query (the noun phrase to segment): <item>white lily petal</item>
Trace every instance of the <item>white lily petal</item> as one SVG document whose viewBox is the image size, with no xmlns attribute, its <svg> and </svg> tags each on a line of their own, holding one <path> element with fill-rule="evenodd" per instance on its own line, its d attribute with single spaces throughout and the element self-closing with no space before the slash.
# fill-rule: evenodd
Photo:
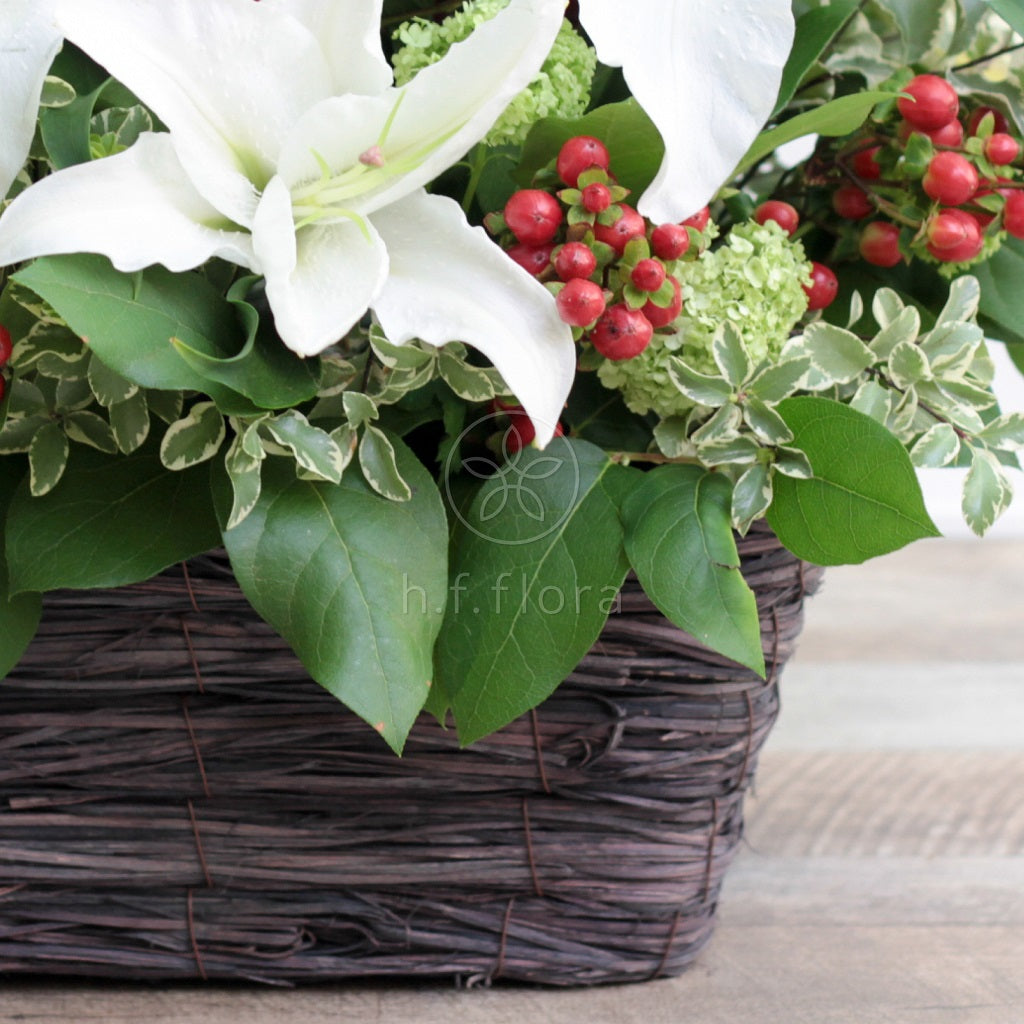
<svg viewBox="0 0 1024 1024">
<path fill-rule="evenodd" d="M 388 255 L 378 234 L 368 222 L 345 221 L 327 224 L 316 224 L 295 230 L 289 190 L 281 178 L 273 178 L 265 190 L 254 222 L 253 241 L 261 272 L 265 275 L 267 296 L 274 315 L 276 330 L 289 348 L 303 356 L 315 355 L 339 339 L 359 320 L 372 303 L 388 273 Z"/>
<path fill-rule="evenodd" d="M 560 320 L 551 293 L 504 254 L 479 227 L 471 227 L 455 201 L 420 191 L 372 215 L 372 220 L 387 245 L 392 270 L 373 308 L 390 342 L 400 345 L 416 337 L 436 347 L 453 340 L 465 341 L 487 355 L 537 426 L 538 444 L 546 444 L 551 438 L 571 387 L 577 356 L 569 327 Z"/>
<path fill-rule="evenodd" d="M 719 0 L 715 3 L 699 3 L 694 0 L 632 0 L 625 15 L 621 0 L 580 0 L 580 18 L 603 63 L 621 67 L 633 95 L 658 127 L 666 146 L 666 155 L 657 177 L 638 202 L 638 209 L 654 221 L 679 221 L 702 207 L 729 176 L 771 113 L 795 31 L 790 0 Z"/>
<path fill-rule="evenodd" d="M 403 174 L 394 176 L 355 208 L 371 213 L 425 185 L 458 160 L 484 136 L 512 99 L 531 82 L 549 53 L 563 19 L 565 0 L 512 0 L 508 7 L 475 29 L 467 39 L 452 46 L 442 60 L 421 70 L 409 85 L 390 94 L 392 103 L 402 94 L 383 149 L 387 162 L 399 165 L 410 159 L 414 165 Z"/>
<path fill-rule="evenodd" d="M 0 200 L 4 197 L 25 161 L 34 134 L 41 90 L 49 67 L 61 44 L 61 36 L 54 23 L 51 6 L 44 0 L 3 0 L 0 4 Z"/>
<path fill-rule="evenodd" d="M 377 94 L 392 84 L 393 74 L 382 50 L 380 34 L 382 0 L 353 0 L 343 3 L 332 0 L 276 0 L 275 4 L 303 23 L 319 41 L 324 51 L 333 76 L 333 93 L 340 95 L 348 93 Z"/>
<path fill-rule="evenodd" d="M 133 271 L 160 262 L 173 271 L 190 270 L 216 255 L 249 268 L 255 264 L 249 233 L 228 229 L 223 218 L 189 183 L 167 134 L 142 134 L 134 146 L 115 156 L 65 169 L 45 178 L 18 196 L 0 219 L 0 265 L 7 265 L 37 256 L 62 253 L 87 252 L 104 254 L 121 271 Z"/>
<path fill-rule="evenodd" d="M 310 106 L 331 93 L 331 76 L 319 43 L 302 24 L 284 12 L 246 0 L 57 0 L 58 19 L 64 34 L 137 94 L 170 127 L 180 159 L 196 187 L 224 214 L 243 226 L 251 226 L 260 190 L 273 175 L 281 145 L 289 129 Z"/>
</svg>

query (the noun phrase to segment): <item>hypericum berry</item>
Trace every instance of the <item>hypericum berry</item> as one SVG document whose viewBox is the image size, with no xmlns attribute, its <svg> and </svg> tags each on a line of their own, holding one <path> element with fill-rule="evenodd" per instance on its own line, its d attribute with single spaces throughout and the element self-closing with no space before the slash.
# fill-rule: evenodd
<svg viewBox="0 0 1024 1024">
<path fill-rule="evenodd" d="M 974 110 L 969 117 L 967 123 L 967 131 L 969 135 L 974 136 L 978 133 L 981 123 L 987 115 L 992 115 L 992 131 L 996 133 L 1008 133 L 1009 125 L 1005 116 L 995 108 L 988 106 L 981 106 Z"/>
<path fill-rule="evenodd" d="M 845 183 L 837 188 L 832 196 L 832 205 L 838 215 L 848 220 L 859 220 L 874 212 L 874 207 L 865 191 L 853 183 Z"/>
<path fill-rule="evenodd" d="M 612 247 L 621 256 L 627 244 L 633 238 L 645 236 L 646 231 L 646 224 L 643 217 L 632 207 L 626 204 L 619 204 L 621 211 L 619 218 L 613 223 L 607 226 L 597 222 L 594 226 L 594 234 L 596 239 Z"/>
<path fill-rule="evenodd" d="M 526 189 L 515 192 L 509 199 L 504 208 L 504 220 L 519 242 L 533 246 L 544 245 L 552 240 L 560 227 L 564 218 L 561 206 L 556 198 L 545 191 L 537 189 Z"/>
<path fill-rule="evenodd" d="M 691 227 L 702 233 L 707 227 L 710 217 L 710 211 L 708 206 L 704 206 L 703 208 L 681 222 L 683 227 Z"/>
<path fill-rule="evenodd" d="M 944 262 L 961 262 L 972 259 L 980 253 L 983 243 L 981 228 L 976 218 L 965 211 L 955 209 L 939 210 L 928 222 L 926 226 L 927 249 L 932 256 Z"/>
<path fill-rule="evenodd" d="M 992 165 L 1001 166 L 1012 163 L 1020 153 L 1020 144 L 1008 133 L 997 132 L 988 137 L 983 143 L 983 153 Z"/>
<path fill-rule="evenodd" d="M 854 174 L 864 180 L 876 180 L 881 177 L 881 167 L 878 162 L 877 157 L 882 147 L 877 145 L 859 151 L 850 158 L 850 166 Z"/>
<path fill-rule="evenodd" d="M 1010 234 L 1019 239 L 1024 239 L 1024 192 L 1014 190 L 1007 198 L 1003 212 L 1003 226 Z"/>
<path fill-rule="evenodd" d="M 881 221 L 874 221 L 866 225 L 861 234 L 859 242 L 859 250 L 862 257 L 867 262 L 880 267 L 892 267 L 899 263 L 902 257 L 899 247 L 900 229 L 889 222 Z"/>
<path fill-rule="evenodd" d="M 584 187 L 582 191 L 582 205 L 588 212 L 596 214 L 602 212 L 612 204 L 612 195 L 611 190 L 606 184 L 595 182 Z"/>
<path fill-rule="evenodd" d="M 564 281 L 569 281 L 576 278 L 588 278 L 597 270 L 597 258 L 591 249 L 584 243 L 573 241 L 561 246 L 552 261 L 556 272 L 559 278 Z"/>
<path fill-rule="evenodd" d="M 602 288 L 597 284 L 584 278 L 573 278 L 559 292 L 556 298 L 556 303 L 560 317 L 565 323 L 575 327 L 585 327 L 595 322 L 606 308 L 606 302 Z"/>
<path fill-rule="evenodd" d="M 666 307 L 659 306 L 650 300 L 642 307 L 641 311 L 654 328 L 666 327 L 678 317 L 682 309 L 683 302 L 681 288 L 678 280 L 674 277 L 670 278 L 673 291 L 673 297 L 671 303 Z"/>
<path fill-rule="evenodd" d="M 641 353 L 650 342 L 653 335 L 653 326 L 641 311 L 631 309 L 624 303 L 619 303 L 608 308 L 599 320 L 590 334 L 589 339 L 599 353 L 613 361 L 620 361 L 632 358 Z"/>
<path fill-rule="evenodd" d="M 803 286 L 808 302 L 808 310 L 815 311 L 823 309 L 830 305 L 837 295 L 838 289 L 838 280 L 832 270 L 818 262 L 811 262 L 811 284 Z"/>
<path fill-rule="evenodd" d="M 666 277 L 666 269 L 659 259 L 647 258 L 639 261 L 631 272 L 631 281 L 636 288 L 645 292 L 655 292 L 662 286 Z"/>
<path fill-rule="evenodd" d="M 0 324 L 0 367 L 4 366 L 10 360 L 13 349 L 12 337 L 6 327 Z"/>
<path fill-rule="evenodd" d="M 959 99 L 954 89 L 944 78 L 931 74 L 920 74 L 913 78 L 901 91 L 909 96 L 901 96 L 897 101 L 897 106 L 905 121 L 913 127 L 926 131 L 930 131 L 944 127 L 956 118 L 959 107 Z"/>
<path fill-rule="evenodd" d="M 912 134 L 919 134 L 928 137 L 935 146 L 947 148 L 961 148 L 964 138 L 964 130 L 960 121 L 955 119 L 938 129 L 928 130 L 913 126 L 903 120 L 899 125 L 897 133 L 900 141 L 906 143 Z"/>
<path fill-rule="evenodd" d="M 534 276 L 539 276 L 549 267 L 554 246 L 550 245 L 533 246 L 520 243 L 511 247 L 507 251 L 508 256 L 515 262 Z"/>
<path fill-rule="evenodd" d="M 757 223 L 762 225 L 769 221 L 774 221 L 790 236 L 796 231 L 800 220 L 798 212 L 791 204 L 777 200 L 767 200 L 759 205 L 754 212 L 754 219 Z"/>
<path fill-rule="evenodd" d="M 956 206 L 966 202 L 973 197 L 979 185 L 978 173 L 972 163 L 959 153 L 948 151 L 942 151 L 933 156 L 922 181 L 922 187 L 927 195 L 945 205 Z"/>
<path fill-rule="evenodd" d="M 607 171 L 610 164 L 610 156 L 607 149 L 601 141 L 591 136 L 577 136 L 570 139 L 562 146 L 556 161 L 556 169 L 559 176 L 567 186 L 577 188 L 579 175 L 585 171 L 595 166 Z"/>
<path fill-rule="evenodd" d="M 665 223 L 655 227 L 651 235 L 650 242 L 653 253 L 661 259 L 670 261 L 680 258 L 687 250 L 689 246 L 689 233 L 682 224 Z"/>
</svg>

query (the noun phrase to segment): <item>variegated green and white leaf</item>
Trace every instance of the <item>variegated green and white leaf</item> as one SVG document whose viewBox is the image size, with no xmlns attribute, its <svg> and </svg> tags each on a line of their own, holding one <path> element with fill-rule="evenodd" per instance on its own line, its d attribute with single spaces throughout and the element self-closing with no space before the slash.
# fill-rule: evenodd
<svg viewBox="0 0 1024 1024">
<path fill-rule="evenodd" d="M 108 367 L 94 355 L 89 362 L 88 375 L 90 386 L 98 402 L 106 408 L 122 403 L 139 393 L 139 387 Z"/>
<path fill-rule="evenodd" d="M 935 468 L 948 465 L 956 459 L 960 450 L 960 441 L 953 427 L 946 423 L 937 423 L 921 436 L 910 451 L 911 458 L 915 466 L 922 468 Z"/>
<path fill-rule="evenodd" d="M 897 318 L 905 307 L 904 303 L 897 293 L 891 289 L 882 288 L 874 293 L 872 300 L 872 315 L 880 328 L 885 328 Z"/>
<path fill-rule="evenodd" d="M 773 495 L 771 472 L 770 466 L 759 461 L 745 470 L 734 486 L 732 498 L 732 518 L 734 527 L 741 533 L 745 533 L 753 522 L 763 516 L 771 503 Z"/>
<path fill-rule="evenodd" d="M 450 351 L 454 346 L 445 346 L 438 351 L 438 368 L 441 376 L 451 389 L 460 397 L 470 402 L 485 402 L 495 397 L 494 384 L 492 379 L 485 369 L 473 366 Z"/>
<path fill-rule="evenodd" d="M 653 431 L 655 440 L 660 451 L 668 458 L 681 458 L 693 456 L 696 450 L 689 436 L 688 417 L 672 416 L 660 421 Z"/>
<path fill-rule="evenodd" d="M 694 402 L 712 408 L 716 408 L 729 402 L 733 397 L 734 389 L 724 378 L 702 374 L 694 370 L 676 356 L 669 361 L 668 371 L 670 378 L 681 393 Z"/>
<path fill-rule="evenodd" d="M 433 379 L 436 371 L 436 362 L 432 361 L 413 368 L 401 368 L 384 372 L 372 378 L 373 398 L 378 405 L 388 405 L 399 401 L 409 393 L 423 387 Z"/>
<path fill-rule="evenodd" d="M 810 479 L 813 475 L 813 470 L 810 461 L 805 453 L 800 449 L 784 446 L 780 446 L 776 451 L 774 465 L 776 470 L 786 476 L 798 479 Z"/>
<path fill-rule="evenodd" d="M 108 421 L 95 413 L 88 411 L 74 411 L 64 417 L 64 429 L 69 439 L 89 446 L 108 454 L 116 454 L 119 450 L 118 444 L 111 427 Z"/>
<path fill-rule="evenodd" d="M 81 378 L 58 380 L 54 391 L 54 407 L 58 410 L 64 412 L 86 409 L 94 404 L 93 394 L 85 376 Z"/>
<path fill-rule="evenodd" d="M 988 447 L 999 450 L 1014 451 L 1024 446 L 1024 412 L 1015 411 L 1001 415 L 987 425 L 977 436 L 979 440 L 984 442 Z"/>
<path fill-rule="evenodd" d="M 32 495 L 38 497 L 48 493 L 57 485 L 66 468 L 69 451 L 68 439 L 61 425 L 55 422 L 48 422 L 34 434 L 28 452 L 30 477 L 30 491 Z"/>
<path fill-rule="evenodd" d="M 850 304 L 848 317 L 846 327 L 851 330 L 855 324 L 860 321 L 864 314 L 865 309 L 863 299 L 859 291 L 855 290 L 850 297 Z"/>
<path fill-rule="evenodd" d="M 1009 505 L 1013 495 L 1012 487 L 1004 469 L 993 454 L 984 450 L 974 450 L 972 464 L 964 482 L 962 505 L 964 517 L 969 527 L 980 536 L 989 529 Z"/>
<path fill-rule="evenodd" d="M 412 491 L 399 472 L 394 449 L 389 439 L 379 428 L 368 425 L 364 430 L 358 449 L 360 466 L 365 478 L 373 490 L 382 496 L 391 500 L 403 502 L 411 499 Z"/>
<path fill-rule="evenodd" d="M 909 386 L 894 405 L 886 423 L 889 430 L 902 441 L 909 442 L 917 431 L 916 420 L 919 408 L 919 399 L 917 389 Z"/>
<path fill-rule="evenodd" d="M 901 343 L 913 343 L 917 340 L 921 327 L 921 318 L 918 309 L 912 305 L 903 309 L 900 314 L 879 331 L 869 344 L 869 347 L 874 354 L 876 359 L 882 361 L 889 359 L 894 348 Z"/>
<path fill-rule="evenodd" d="M 811 367 L 811 359 L 809 355 L 793 358 L 788 358 L 776 364 L 767 366 L 759 370 L 754 378 L 748 383 L 745 390 L 770 405 L 776 404 L 803 387 L 807 374 Z"/>
<path fill-rule="evenodd" d="M 345 413 L 350 424 L 357 429 L 369 421 L 377 419 L 379 415 L 377 406 L 373 399 L 361 392 L 345 392 L 343 399 Z"/>
<path fill-rule="evenodd" d="M 90 124 L 91 133 L 102 136 L 111 135 L 118 151 L 129 147 L 134 144 L 142 133 L 153 131 L 153 120 L 147 109 L 139 104 L 124 108 L 118 107 L 108 108 L 93 117 Z"/>
<path fill-rule="evenodd" d="M 198 402 L 190 408 L 186 416 L 172 424 L 167 430 L 161 442 L 160 451 L 161 460 L 166 468 L 173 471 L 180 471 L 213 458 L 220 449 L 226 436 L 226 429 L 223 415 L 212 402 Z"/>
<path fill-rule="evenodd" d="M 885 388 L 873 380 L 868 380 L 861 385 L 850 401 L 850 406 L 860 412 L 883 424 L 887 423 L 892 413 L 893 407 L 893 392 Z"/>
<path fill-rule="evenodd" d="M 233 489 L 233 505 L 227 524 L 227 530 L 242 522 L 255 506 L 261 493 L 261 459 L 252 457 L 242 446 L 241 435 L 236 435 L 225 456 L 225 468 Z"/>
<path fill-rule="evenodd" d="M 78 381 L 87 379 L 91 353 L 79 343 L 74 351 L 53 348 L 39 353 L 35 361 L 35 367 L 40 374 L 57 380 Z"/>
<path fill-rule="evenodd" d="M 994 381 L 996 370 L 996 365 L 991 355 L 987 344 L 983 343 L 978 349 L 967 374 L 973 382 L 981 386 L 990 387 Z"/>
<path fill-rule="evenodd" d="M 40 106 L 44 108 L 58 108 L 66 106 L 75 100 L 77 93 L 73 86 L 65 80 L 53 75 L 46 75 L 40 99 Z"/>
<path fill-rule="evenodd" d="M 755 396 L 748 395 L 742 406 L 744 419 L 747 424 L 763 442 L 769 445 L 783 445 L 793 440 L 792 432 L 783 419 L 776 411 Z"/>
<path fill-rule="evenodd" d="M 854 380 L 876 361 L 874 355 L 859 337 L 849 331 L 824 321 L 818 321 L 807 326 L 803 336 L 804 348 L 811 360 L 812 365 L 829 383 L 846 383 Z"/>
<path fill-rule="evenodd" d="M 981 288 L 978 279 L 970 275 L 963 275 L 952 280 L 946 303 L 936 319 L 937 324 L 957 323 L 971 320 L 977 315 L 981 296 Z"/>
<path fill-rule="evenodd" d="M 317 394 L 321 398 L 325 398 L 340 394 L 350 385 L 357 375 L 357 367 L 351 362 L 333 353 L 326 353 L 321 356 L 321 383 Z"/>
<path fill-rule="evenodd" d="M 341 454 L 341 462 L 342 472 L 346 469 L 351 462 L 356 452 L 358 443 L 358 433 L 350 424 L 345 423 L 331 431 L 331 435 Z"/>
<path fill-rule="evenodd" d="M 111 405 L 108 410 L 110 425 L 119 448 L 124 454 L 130 454 L 139 448 L 148 437 L 151 423 L 146 395 L 143 391 L 136 389 L 135 393 L 123 401 Z"/>
<path fill-rule="evenodd" d="M 928 359 L 925 354 L 917 344 L 902 342 L 894 347 L 888 362 L 888 374 L 897 386 L 904 389 L 931 379 L 932 375 Z"/>
<path fill-rule="evenodd" d="M 754 367 L 748 351 L 738 330 L 732 322 L 726 321 L 715 333 L 712 343 L 712 353 L 716 364 L 723 377 L 734 389 L 738 389 L 752 374 Z"/>
<path fill-rule="evenodd" d="M 303 414 L 292 408 L 278 415 L 264 420 L 262 424 L 262 433 L 291 453 L 299 467 L 318 478 L 335 483 L 340 482 L 344 466 L 341 452 L 328 432 L 310 423 Z"/>
<path fill-rule="evenodd" d="M 969 406 L 963 404 L 947 390 L 947 384 L 931 381 L 933 382 L 922 382 L 917 389 L 921 402 L 930 410 L 953 423 L 972 435 L 980 433 L 985 427 L 984 421 L 978 412 Z"/>
<path fill-rule="evenodd" d="M 0 431 L 0 455 L 7 455 L 27 452 L 36 433 L 43 427 L 52 422 L 47 415 L 30 415 L 17 417 L 8 417 Z"/>
<path fill-rule="evenodd" d="M 762 449 L 751 437 L 744 435 L 732 438 L 709 441 L 699 446 L 698 453 L 701 463 L 710 468 L 722 465 L 750 465 L 757 460 Z"/>
<path fill-rule="evenodd" d="M 435 353 L 414 343 L 403 345 L 394 345 L 386 337 L 378 324 L 374 323 L 369 332 L 369 339 L 374 352 L 381 363 L 388 368 L 397 369 L 417 369 L 434 360 Z M 463 346 L 463 356 L 465 351 Z"/>
<path fill-rule="evenodd" d="M 183 394 L 179 391 L 169 391 L 150 389 L 146 391 L 147 404 L 151 413 L 167 424 L 171 424 L 180 418 L 184 403 Z"/>
<path fill-rule="evenodd" d="M 742 411 L 735 405 L 730 404 L 719 407 L 712 416 L 691 434 L 691 441 L 698 446 L 713 440 L 723 440 L 735 437 L 738 433 L 742 423 Z"/>
</svg>

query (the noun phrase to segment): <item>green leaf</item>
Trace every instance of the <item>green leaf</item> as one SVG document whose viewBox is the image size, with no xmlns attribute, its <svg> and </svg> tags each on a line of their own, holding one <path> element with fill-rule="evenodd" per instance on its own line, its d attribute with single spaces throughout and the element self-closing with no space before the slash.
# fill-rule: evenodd
<svg viewBox="0 0 1024 1024">
<path fill-rule="evenodd" d="M 807 326 L 803 338 L 803 349 L 810 358 L 812 365 L 830 381 L 838 383 L 847 383 L 854 380 L 876 360 L 872 352 L 854 333 L 824 321 L 818 321 Z"/>
<path fill-rule="evenodd" d="M 811 480 L 802 480 L 783 475 L 776 476 L 774 497 L 766 517 L 784 545 L 800 558 L 823 565 L 858 563 L 896 549 L 916 539 L 939 535 L 927 513 L 912 463 L 901 442 L 872 418 L 834 401 L 812 397 L 796 397 L 781 403 L 778 410 L 794 433 L 793 446 L 806 453 L 815 472 Z"/>
<path fill-rule="evenodd" d="M 220 539 L 205 472 L 199 469 L 170 474 L 162 465 L 156 445 L 151 442 L 133 454 L 110 456 L 89 448 L 77 448 L 58 487 L 43 497 L 33 498 L 26 485 L 18 489 L 11 504 L 8 523 L 7 548 L 9 572 L 16 591 L 43 591 L 58 588 L 116 587 L 149 578 L 174 563 L 216 547 Z"/>
<path fill-rule="evenodd" d="M 841 97 L 792 118 L 780 125 L 761 134 L 742 159 L 735 173 L 741 174 L 756 166 L 769 156 L 781 145 L 809 135 L 840 136 L 852 133 L 860 126 L 879 102 L 897 97 L 898 93 L 887 91 L 867 91 Z"/>
<path fill-rule="evenodd" d="M 972 463 L 964 482 L 962 501 L 962 511 L 967 524 L 977 535 L 982 536 L 1008 507 L 1012 499 L 1012 488 L 1004 470 L 992 453 L 982 450 L 974 450 Z"/>
<path fill-rule="evenodd" d="M 245 444 L 247 434 L 240 434 L 234 438 L 225 457 L 224 466 L 232 488 L 233 500 L 232 507 L 226 519 L 226 528 L 231 529 L 241 523 L 252 510 L 260 496 L 261 490 L 261 475 L 263 459 L 247 451 Z M 257 431 L 253 430 L 251 436 L 257 436 Z"/>
<path fill-rule="evenodd" d="M 272 458 L 264 467 L 262 492 L 251 513 L 237 526 L 225 530 L 224 539 L 239 584 L 258 613 L 289 642 L 313 678 L 373 726 L 398 753 L 427 697 L 431 683 L 431 654 L 446 602 L 448 529 L 441 497 L 429 474 L 401 442 L 394 441 L 398 465 L 414 492 L 409 502 L 393 503 L 376 495 L 358 474 L 346 474 L 339 484 L 297 480 L 289 462 Z M 217 494 L 222 516 L 226 514 L 227 495 Z"/>
<path fill-rule="evenodd" d="M 678 458 L 694 454 L 694 446 L 689 436 L 688 418 L 680 416 L 671 416 L 659 422 L 653 431 L 653 435 L 660 451 L 668 458 Z"/>
<path fill-rule="evenodd" d="M 24 464 L 22 460 L 0 459 L 0 623 L 0 679 L 4 678 L 21 657 L 36 631 L 41 614 L 41 596 L 37 593 L 26 593 L 11 596 L 5 553 L 5 527 L 10 501 L 24 474 Z"/>
<path fill-rule="evenodd" d="M 979 308 L 979 323 L 990 337 L 1007 342 L 1024 343 L 1024 289 L 1020 286 L 1024 278 L 1024 241 L 1009 236 L 990 258 L 972 268 L 972 274 L 978 279 L 981 289 Z"/>
<path fill-rule="evenodd" d="M 786 445 L 792 440 L 792 434 L 782 417 L 771 407 L 753 395 L 748 395 L 743 404 L 743 416 L 745 421 L 763 443 L 769 445 Z"/>
<path fill-rule="evenodd" d="M 740 563 L 731 524 L 731 484 L 723 476 L 691 466 L 663 466 L 648 472 L 623 505 L 625 545 L 631 563 L 646 593 L 665 616 L 710 648 L 764 675 L 765 670 L 756 600 L 739 570 Z"/>
<path fill-rule="evenodd" d="M 263 421 L 261 429 L 267 433 L 281 446 L 291 452 L 297 464 L 303 469 L 321 479 L 335 483 L 340 482 L 344 466 L 342 452 L 328 432 L 311 424 L 302 413 L 292 409 Z"/>
<path fill-rule="evenodd" d="M 1015 32 L 1024 35 L 1024 2 L 1020 0 L 985 0 L 988 6 L 1000 16 Z"/>
<path fill-rule="evenodd" d="M 712 407 L 718 407 L 730 401 L 735 391 L 729 383 L 722 378 L 703 374 L 691 368 L 679 358 L 672 358 L 669 363 L 668 371 L 671 379 L 680 392 L 696 403 Z"/>
<path fill-rule="evenodd" d="M 734 486 L 732 500 L 732 516 L 734 525 L 738 530 L 745 531 L 752 522 L 763 517 L 772 500 L 773 494 L 772 474 L 769 465 L 758 462 L 747 468 L 739 478 Z"/>
<path fill-rule="evenodd" d="M 115 454 L 120 450 L 108 421 L 91 411 L 75 411 L 67 415 L 64 420 L 64 428 L 69 439 L 90 446 L 108 454 Z"/>
<path fill-rule="evenodd" d="M 770 364 L 761 369 L 748 385 L 747 390 L 768 404 L 776 404 L 799 388 L 811 366 L 810 356 L 801 356 L 787 359 L 774 365 Z"/>
<path fill-rule="evenodd" d="M 815 66 L 838 32 L 858 8 L 857 0 L 838 0 L 827 7 L 817 7 L 804 13 L 797 19 L 794 43 L 783 72 L 778 98 L 773 114 L 777 113 L 787 106 L 805 77 Z"/>
<path fill-rule="evenodd" d="M 398 468 L 394 449 L 386 434 L 379 428 L 367 424 L 364 428 L 358 448 L 359 464 L 364 476 L 375 492 L 392 501 L 404 502 L 409 500 L 412 494 L 410 487 L 403 478 Z"/>
<path fill-rule="evenodd" d="M 132 397 L 110 406 L 108 410 L 110 425 L 119 448 L 123 453 L 128 454 L 138 449 L 147 439 L 150 429 L 149 405 L 145 393 L 138 390 Z"/>
<path fill-rule="evenodd" d="M 542 452 L 527 448 L 482 485 L 471 505 L 459 517 L 452 565 L 449 607 L 437 649 L 438 678 L 454 709 L 461 743 L 467 744 L 507 724 L 546 698 L 591 648 L 614 604 L 628 565 L 623 548 L 618 508 L 639 472 L 613 465 L 601 450 L 586 442 L 557 438 Z"/>
<path fill-rule="evenodd" d="M 55 422 L 48 422 L 34 433 L 28 449 L 30 474 L 30 489 L 33 496 L 41 496 L 50 492 L 57 485 L 65 471 L 69 452 L 69 445 L 67 436 L 62 425 Z"/>
<path fill-rule="evenodd" d="M 491 377 L 485 369 L 472 366 L 449 351 L 451 345 L 441 348 L 439 355 L 438 368 L 443 379 L 458 396 L 470 402 L 480 402 L 487 401 L 494 397 L 494 386 Z"/>
<path fill-rule="evenodd" d="M 212 402 L 197 402 L 189 410 L 186 416 L 170 425 L 165 433 L 160 446 L 160 456 L 163 464 L 169 471 L 180 471 L 199 464 L 213 458 L 220 449 L 226 436 L 226 429 L 224 417 Z"/>
<path fill-rule="evenodd" d="M 94 395 L 99 403 L 106 408 L 127 401 L 140 391 L 139 387 L 118 373 L 108 368 L 99 358 L 94 357 L 90 359 L 88 370 L 88 379 Z"/>
<path fill-rule="evenodd" d="M 76 334 L 87 340 L 93 351 L 106 365 L 132 382 L 147 388 L 193 390 L 207 393 L 225 413 L 246 415 L 259 411 L 251 401 L 193 368 L 176 351 L 171 342 L 174 338 L 194 352 L 205 352 L 218 358 L 232 355 L 227 347 L 241 334 L 234 308 L 197 273 L 174 274 L 157 265 L 138 275 L 121 274 L 104 257 L 79 254 L 39 258 L 16 275 L 17 281 L 50 303 Z"/>
<path fill-rule="evenodd" d="M 712 345 L 712 351 L 715 362 L 723 377 L 735 389 L 745 382 L 753 370 L 753 364 L 739 332 L 731 322 L 727 322 L 715 334 Z"/>
</svg>

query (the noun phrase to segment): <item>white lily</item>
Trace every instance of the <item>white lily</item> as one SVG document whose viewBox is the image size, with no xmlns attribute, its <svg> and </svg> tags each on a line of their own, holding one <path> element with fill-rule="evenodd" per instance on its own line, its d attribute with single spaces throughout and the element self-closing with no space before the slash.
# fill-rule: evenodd
<svg viewBox="0 0 1024 1024">
<path fill-rule="evenodd" d="M 579 0 L 580 18 L 603 63 L 621 67 L 631 92 L 658 128 L 667 151 L 657 177 L 638 202 L 638 210 L 656 222 L 678 222 L 704 205 L 730 175 L 772 111 L 795 32 L 790 0 L 629 0 Z"/>
<path fill-rule="evenodd" d="M 540 444 L 550 439 L 576 369 L 574 344 L 546 289 L 504 256 L 481 229 L 470 227 L 456 204 L 423 188 L 480 140 L 506 105 L 537 73 L 561 24 L 564 0 L 513 0 L 507 8 L 401 90 L 395 88 L 379 42 L 380 0 L 57 0 L 58 23 L 64 34 L 138 95 L 171 131 L 143 136 L 129 151 L 53 174 L 19 196 L 0 220 L 0 265 L 57 252 L 102 252 L 123 272 L 159 263 L 180 271 L 219 255 L 263 274 L 278 333 L 299 354 L 315 354 L 342 336 L 371 307 L 395 344 L 417 337 L 436 346 L 457 338 L 487 354 L 537 425 Z"/>
<path fill-rule="evenodd" d="M 36 126 L 36 117 L 45 77 L 62 41 L 60 33 L 54 24 L 52 6 L 47 0 L 1 0 L 0 5 L 0 201 L 5 196 L 27 157 Z"/>
</svg>

